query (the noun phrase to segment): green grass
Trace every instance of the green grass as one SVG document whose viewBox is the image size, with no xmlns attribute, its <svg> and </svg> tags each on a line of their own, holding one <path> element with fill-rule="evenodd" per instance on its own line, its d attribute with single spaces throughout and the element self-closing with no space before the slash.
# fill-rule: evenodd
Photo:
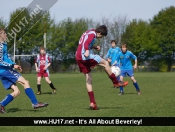
<svg viewBox="0 0 175 132">
<path fill-rule="evenodd" d="M 93 81 L 93 88 L 97 104 L 100 109 L 99 111 L 93 111 L 89 110 L 89 100 L 85 86 L 85 78 L 83 74 L 52 74 L 50 78 L 57 89 L 57 94 L 53 95 L 51 94 L 51 90 L 48 84 L 47 85 L 43 78 L 42 83 L 42 95 L 37 95 L 37 99 L 40 101 L 49 103 L 49 106 L 45 108 L 34 110 L 32 109 L 30 101 L 25 94 L 23 88 L 19 86 L 20 92 L 21 90 L 21 95 L 13 100 L 10 104 L 6 106 L 6 110 L 7 114 L 1 114 L 0 117 L 166 117 L 175 117 L 175 96 L 174 98 L 175 90 L 175 73 L 135 73 L 135 77 L 141 89 L 141 95 L 137 95 L 134 87 L 131 81 L 128 77 L 124 79 L 129 81 L 129 85 L 125 88 L 124 87 L 125 93 L 123 96 L 118 96 L 119 90 L 112 87 L 112 84 L 105 73 L 92 73 Z M 72 127 L 60 126 L 35 127 L 31 126 L 30 127 L 18 126 L 14 127 L 10 126 L 9 127 L 1 126 L 0 131 L 3 132 L 9 131 L 8 132 L 14 131 L 17 132 L 40 132 L 38 131 L 51 132 L 62 131 L 67 132 L 71 131 L 80 132 L 84 131 L 91 132 L 114 132 L 128 131 L 137 132 L 146 132 L 175 131 L 174 127 L 142 127 L 140 126 L 136 127 L 122 126 L 124 127 L 115 126 L 117 127 L 105 126 L 106 127 L 98 126 L 91 127 L 87 126 L 76 126 Z M 36 74 L 24 74 L 23 76 L 30 81 L 30 84 L 36 94 L 37 91 L 36 84 Z M 5 90 L 0 83 L 0 100 L 2 100 L 7 94 L 11 92 L 10 90 Z"/>
</svg>

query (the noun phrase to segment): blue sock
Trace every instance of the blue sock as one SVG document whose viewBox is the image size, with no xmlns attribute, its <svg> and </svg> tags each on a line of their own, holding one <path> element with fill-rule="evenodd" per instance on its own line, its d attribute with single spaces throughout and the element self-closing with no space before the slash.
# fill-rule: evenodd
<svg viewBox="0 0 175 132">
<path fill-rule="evenodd" d="M 8 94 L 5 98 L 5 99 L 0 102 L 1 106 L 5 106 L 4 107 L 8 104 L 13 100 L 13 96 L 10 94 Z"/>
<path fill-rule="evenodd" d="M 118 75 L 117 80 L 120 81 L 120 77 Z"/>
<path fill-rule="evenodd" d="M 124 86 L 120 86 L 120 92 L 124 92 L 123 87 Z"/>
<path fill-rule="evenodd" d="M 135 86 L 135 87 L 137 91 L 141 89 L 139 87 L 136 81 L 135 83 L 132 84 Z"/>
<path fill-rule="evenodd" d="M 25 91 L 26 94 L 30 99 L 33 105 L 34 103 L 34 105 L 37 104 L 38 104 L 38 102 L 34 93 L 32 89 L 33 88 L 26 88 Z"/>
</svg>

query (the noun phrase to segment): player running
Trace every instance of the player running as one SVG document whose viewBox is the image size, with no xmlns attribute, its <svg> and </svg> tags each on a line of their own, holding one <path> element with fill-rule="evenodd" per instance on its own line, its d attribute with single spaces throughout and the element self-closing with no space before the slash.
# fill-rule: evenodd
<svg viewBox="0 0 175 132">
<path fill-rule="evenodd" d="M 44 47 L 40 47 L 40 53 L 35 60 L 35 66 L 37 74 L 37 88 L 38 90 L 37 95 L 40 95 L 41 93 L 41 78 L 44 77 L 46 82 L 47 82 L 52 90 L 52 94 L 55 94 L 56 93 L 56 89 L 51 81 L 50 82 L 49 75 L 49 71 L 48 67 L 51 65 L 51 61 L 49 56 L 46 54 L 45 53 L 45 49 Z"/>
<path fill-rule="evenodd" d="M 122 52 L 119 52 L 119 53 L 116 59 L 117 62 L 120 62 L 120 66 L 121 70 L 120 80 L 123 81 L 123 77 L 126 77 L 127 74 L 131 79 L 133 81 L 133 85 L 134 85 L 139 96 L 141 94 L 139 86 L 138 86 L 137 82 L 134 77 L 134 73 L 133 68 L 136 69 L 137 67 L 137 58 L 132 52 L 127 50 L 127 46 L 126 44 L 122 44 L 121 47 Z M 120 86 L 120 90 L 119 95 L 123 95 L 124 93 L 123 87 L 122 89 Z M 134 59 L 135 61 L 134 67 L 133 65 L 132 67 L 131 59 Z"/>
<path fill-rule="evenodd" d="M 49 105 L 46 103 L 44 103 L 38 102 L 32 89 L 30 86 L 28 81 L 23 77 L 15 70 L 13 69 L 17 69 L 21 72 L 22 71 L 21 66 L 17 65 L 8 58 L 7 48 L 6 37 L 7 39 L 4 29 L 0 28 L 0 79 L 3 85 L 6 90 L 10 89 L 14 91 L 12 93 L 7 95 L 0 103 L 0 113 L 6 113 L 5 110 L 5 106 L 8 104 L 16 97 L 20 94 L 20 92 L 17 86 L 16 87 L 16 82 L 20 84 L 24 87 L 26 95 L 28 96 L 32 103 L 32 106 L 35 110 L 36 108 L 45 107 Z"/>
<path fill-rule="evenodd" d="M 88 30 L 83 33 L 79 41 L 79 44 L 77 48 L 76 55 L 76 61 L 79 67 L 80 71 L 84 73 L 86 78 L 86 86 L 88 93 L 90 101 L 90 108 L 93 110 L 98 110 L 98 108 L 95 100 L 94 93 L 92 87 L 92 83 L 91 68 L 92 68 L 99 64 L 101 66 L 103 66 L 106 72 L 113 83 L 114 86 L 125 86 L 129 83 L 127 82 L 119 82 L 116 78 L 116 76 L 112 73 L 108 62 L 102 58 L 98 55 L 94 55 L 91 50 L 93 49 L 100 50 L 100 46 L 93 46 L 95 42 L 96 38 L 101 38 L 107 35 L 107 27 L 104 25 L 102 25 L 98 27 L 99 28 Z"/>
</svg>

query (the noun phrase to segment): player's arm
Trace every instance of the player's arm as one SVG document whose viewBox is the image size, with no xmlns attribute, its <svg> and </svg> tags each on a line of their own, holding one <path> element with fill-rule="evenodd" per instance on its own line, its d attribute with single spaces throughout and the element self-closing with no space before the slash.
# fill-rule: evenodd
<svg viewBox="0 0 175 132">
<path fill-rule="evenodd" d="M 13 63 L 7 62 L 3 60 L 3 46 L 4 45 L 0 44 L 0 65 L 5 66 L 11 68 L 20 69 L 18 70 L 22 71 L 22 69 L 20 65 L 17 65 Z M 7 59 L 7 61 L 8 61 L 8 60 Z"/>
<path fill-rule="evenodd" d="M 110 49 L 109 49 L 106 56 L 107 56 L 107 61 L 110 62 L 111 62 L 110 55 Z"/>
<path fill-rule="evenodd" d="M 92 46 L 91 49 L 93 49 L 100 50 L 100 46 Z"/>
<path fill-rule="evenodd" d="M 51 64 L 51 60 L 49 56 L 47 56 L 47 60 L 46 60 L 48 63 L 44 68 L 45 71 Z"/>
<path fill-rule="evenodd" d="M 38 56 L 36 57 L 34 63 L 35 61 L 35 66 L 36 72 L 39 72 L 38 63 L 39 56 L 38 58 Z"/>
<path fill-rule="evenodd" d="M 119 55 L 116 55 L 115 57 L 116 59 L 114 63 L 113 62 L 112 66 L 116 65 L 119 61 Z"/>
<path fill-rule="evenodd" d="M 137 69 L 137 59 L 135 59 L 135 63 L 133 67 L 135 68 L 133 69 Z"/>
<path fill-rule="evenodd" d="M 137 58 L 131 51 L 131 58 L 135 60 L 135 63 L 133 67 L 135 69 L 137 69 Z"/>
<path fill-rule="evenodd" d="M 36 72 L 39 72 L 39 69 L 37 63 L 35 61 L 35 66 Z"/>
<path fill-rule="evenodd" d="M 42 69 L 46 70 L 51 64 L 52 63 L 49 63 Z"/>
<path fill-rule="evenodd" d="M 85 51 L 84 56 L 87 57 L 89 56 L 89 46 L 93 40 L 95 36 L 94 34 L 89 34 L 87 37 L 86 42 L 85 40 L 84 45 Z"/>
</svg>

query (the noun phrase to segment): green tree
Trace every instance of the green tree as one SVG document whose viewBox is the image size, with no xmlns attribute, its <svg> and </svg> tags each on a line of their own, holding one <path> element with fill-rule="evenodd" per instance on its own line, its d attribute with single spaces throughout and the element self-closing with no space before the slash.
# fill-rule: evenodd
<svg viewBox="0 0 175 132">
<path fill-rule="evenodd" d="M 150 59 L 155 56 L 155 52 L 159 52 L 156 50 L 158 49 L 158 45 L 156 45 L 157 41 L 156 36 L 156 31 L 152 29 L 149 23 L 145 21 L 141 20 L 138 20 L 134 19 L 127 25 L 125 31 L 122 36 L 122 43 L 126 43 L 128 45 L 128 49 L 132 51 L 138 58 L 139 62 L 141 62 Z"/>
<path fill-rule="evenodd" d="M 88 29 L 88 20 L 86 19 L 76 19 L 75 21 L 71 21 L 73 20 L 69 18 L 62 21 L 57 24 L 53 24 L 50 31 L 51 31 L 50 39 L 49 52 L 50 53 L 52 54 L 52 58 L 53 64 L 52 66 L 56 71 L 57 67 L 57 62 L 59 59 L 62 63 L 62 65 L 63 69 L 67 69 L 70 65 L 71 64 L 75 64 L 75 52 L 78 45 L 79 39 L 80 38 L 82 33 Z"/>
<path fill-rule="evenodd" d="M 1 17 L 0 20 L 0 28 L 5 28 L 5 27 L 7 24 L 5 20 Z"/>
<path fill-rule="evenodd" d="M 157 37 L 158 43 L 157 42 L 158 47 L 157 58 L 160 58 L 166 62 L 167 66 L 167 71 L 170 71 L 175 57 L 175 8 L 174 6 L 170 6 L 170 7 L 163 9 L 156 15 L 154 17 L 151 21 L 150 23 L 153 29 L 155 29 L 157 34 L 156 39 Z"/>
</svg>

